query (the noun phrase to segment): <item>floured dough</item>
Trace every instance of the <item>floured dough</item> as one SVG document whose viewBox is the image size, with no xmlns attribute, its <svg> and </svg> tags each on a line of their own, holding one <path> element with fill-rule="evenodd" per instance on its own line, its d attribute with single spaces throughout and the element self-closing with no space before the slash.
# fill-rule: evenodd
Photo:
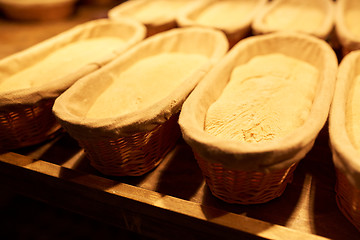
<svg viewBox="0 0 360 240">
<path fill-rule="evenodd" d="M 345 12 L 344 16 L 345 18 L 345 23 L 349 30 L 351 32 L 356 36 L 354 37 L 360 38 L 360 1 L 351 1 L 351 3 L 348 8 Z"/>
<path fill-rule="evenodd" d="M 137 8 L 127 12 L 124 12 L 123 14 L 131 17 L 136 18 L 135 19 L 145 23 L 151 23 L 154 19 L 161 18 L 165 16 L 173 16 L 180 10 L 191 2 L 192 1 L 186 0 L 151 0 L 149 1 L 144 1 L 143 5 L 142 5 Z"/>
<path fill-rule="evenodd" d="M 350 90 L 348 97 L 348 101 L 346 107 L 346 127 L 348 135 L 354 147 L 360 151 L 360 75 L 358 75 L 354 80 L 354 82 Z"/>
<path fill-rule="evenodd" d="M 221 28 L 226 28 L 230 26 L 235 26 L 243 21 L 248 18 L 248 17 L 256 6 L 257 2 L 253 0 L 224 0 L 222 1 L 217 1 L 213 2 L 197 14 L 198 15 L 193 17 L 196 22 L 206 26 L 209 26 Z"/>
<path fill-rule="evenodd" d="M 289 30 L 307 32 L 312 32 L 317 30 L 323 23 L 325 19 L 325 14 L 315 1 L 293 0 L 288 0 L 284 3 L 280 4 L 267 14 L 264 19 L 264 24 L 272 29 L 281 30 Z"/>
<path fill-rule="evenodd" d="M 169 95 L 176 87 L 180 85 L 182 81 L 207 60 L 206 56 L 194 54 L 172 53 L 163 53 L 140 60 L 127 69 L 119 75 L 114 77 L 114 81 L 96 100 L 87 113 L 85 117 L 92 118 L 102 118 L 111 117 L 127 113 L 144 108 Z"/>
<path fill-rule="evenodd" d="M 312 104 L 318 79 L 318 70 L 309 64 L 302 61 L 279 54 L 271 54 L 254 57 L 246 64 L 238 66 L 234 68 L 229 81 L 218 100 L 213 103 L 209 108 L 206 116 L 205 125 L 205 130 L 211 134 L 225 138 L 249 142 L 253 142 L 270 141 L 276 138 L 282 137 L 302 125 L 307 118 Z"/>
<path fill-rule="evenodd" d="M 65 76 L 78 69 L 85 64 L 93 62 L 104 57 L 116 49 L 119 49 L 123 47 L 125 42 L 121 39 L 113 37 L 104 37 L 100 38 L 96 38 L 78 41 L 65 46 L 54 52 L 42 60 L 27 68 L 5 79 L 0 80 L 0 92 L 2 92 L 29 88 L 41 85 Z"/>
</svg>

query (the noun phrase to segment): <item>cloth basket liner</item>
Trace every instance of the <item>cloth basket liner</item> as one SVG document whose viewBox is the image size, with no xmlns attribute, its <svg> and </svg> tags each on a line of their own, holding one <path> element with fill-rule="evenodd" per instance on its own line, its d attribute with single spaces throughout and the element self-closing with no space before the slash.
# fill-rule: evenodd
<svg viewBox="0 0 360 240">
<path fill-rule="evenodd" d="M 306 34 L 294 33 L 273 33 L 265 35 L 250 37 L 242 40 L 224 57 L 220 63 L 209 72 L 184 103 L 179 120 L 184 139 L 199 156 L 212 163 L 222 164 L 225 168 L 232 170 L 267 172 L 288 168 L 305 156 L 312 146 L 319 132 L 326 122 L 334 87 L 337 68 L 337 61 L 335 53 L 326 42 Z M 204 131 L 205 116 L 209 107 L 220 95 L 227 83 L 232 70 L 237 66 L 245 63 L 255 56 L 277 52 L 309 63 L 319 70 L 319 81 L 312 107 L 308 118 L 301 127 L 286 136 L 267 143 L 246 143 L 222 139 L 211 135 Z"/>
<path fill-rule="evenodd" d="M 106 64 L 143 39 L 145 35 L 145 29 L 141 24 L 130 19 L 125 19 L 116 23 L 105 19 L 101 19 L 88 22 L 77 26 L 54 37 L 44 41 L 36 45 L 25 50 L 0 60 L 0 80 L 10 76 L 15 73 L 27 68 L 46 57 L 54 51 L 66 45 L 80 40 L 105 36 L 111 36 L 120 38 L 126 40 L 124 46 L 104 58 L 85 65 L 81 69 L 76 69 L 70 74 L 66 76 L 56 76 L 50 81 L 40 86 L 26 89 L 15 90 L 10 92 L 0 93 L 0 111 L 12 110 L 16 107 L 27 105 L 31 105 L 45 99 L 53 99 L 57 97 L 77 80 L 82 77 L 98 69 Z"/>
<path fill-rule="evenodd" d="M 70 74 L 62 76 L 55 76 L 46 83 L 36 87 L 11 91 L 0 93 L 0 149 L 5 150 L 13 149 L 38 143 L 43 141 L 59 129 L 52 112 L 52 106 L 55 99 L 76 81 L 82 77 L 98 69 L 109 62 L 145 37 L 145 27 L 134 20 L 128 19 L 116 23 L 103 19 L 88 22 L 77 26 L 54 37 L 44 41 L 25 50 L 0 60 L 0 81 L 24 69 L 41 60 L 56 50 L 66 45 L 80 40 L 104 36 L 112 36 L 121 38 L 125 41 L 124 45 L 107 56 L 90 63 L 84 65 L 78 69 L 74 69 Z"/>
<path fill-rule="evenodd" d="M 298 0 L 299 2 L 308 1 L 317 2 L 317 9 L 324 14 L 324 20 L 322 25 L 318 28 L 314 30 L 310 31 L 303 32 L 317 37 L 326 40 L 330 37 L 334 26 L 334 16 L 335 8 L 334 4 L 332 0 Z M 264 7 L 259 14 L 256 15 L 252 25 L 253 32 L 257 35 L 259 34 L 263 34 L 280 31 L 284 31 L 286 30 L 281 30 L 274 28 L 272 28 L 265 23 L 264 19 L 276 9 L 286 6 L 290 7 L 295 5 L 293 0 L 291 2 L 287 0 L 274 0 L 267 4 L 267 7 Z M 295 31 L 292 29 L 286 29 L 289 31 Z"/>
</svg>

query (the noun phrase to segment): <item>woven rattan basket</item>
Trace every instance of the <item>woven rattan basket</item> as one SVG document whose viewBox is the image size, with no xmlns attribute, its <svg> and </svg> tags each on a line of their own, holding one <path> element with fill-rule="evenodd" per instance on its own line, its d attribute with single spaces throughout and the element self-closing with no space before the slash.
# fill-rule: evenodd
<svg viewBox="0 0 360 240">
<path fill-rule="evenodd" d="M 227 54 L 217 66 L 213 68 L 195 89 L 185 102 L 181 111 L 179 122 L 184 139 L 192 148 L 207 183 L 213 195 L 229 203 L 250 204 L 263 203 L 280 196 L 283 192 L 287 184 L 292 178 L 294 170 L 299 162 L 311 148 L 320 130 L 326 121 L 334 87 L 337 64 L 336 54 L 325 41 L 304 34 L 288 33 L 273 33 L 268 35 L 250 37 L 242 40 Z M 205 117 L 209 107 L 220 95 L 227 83 L 234 68 L 247 62 L 255 56 L 271 53 L 281 53 L 308 62 L 319 70 L 320 75 L 315 97 L 308 118 L 300 128 L 282 138 L 268 142 L 250 143 L 224 139 L 210 134 L 204 130 Z"/>
<path fill-rule="evenodd" d="M 280 31 L 297 31 L 315 36 L 322 39 L 327 40 L 331 34 L 334 24 L 334 4 L 332 0 L 274 0 L 269 3 L 267 7 L 262 9 L 260 13 L 256 15 L 252 25 L 252 27 L 254 34 L 263 34 Z M 315 11 L 322 15 L 322 19 L 318 20 L 319 24 L 315 26 L 315 20 L 310 20 Z M 278 21 L 273 20 L 269 22 L 269 18 L 277 19 Z M 293 14 L 289 11 L 293 9 Z"/>
<path fill-rule="evenodd" d="M 177 123 L 178 113 L 185 99 L 204 75 L 229 49 L 225 35 L 219 31 L 199 28 L 188 28 L 186 29 L 175 29 L 160 33 L 146 39 L 122 56 L 100 70 L 84 78 L 76 83 L 57 99 L 54 105 L 53 110 L 59 121 L 65 129 L 85 150 L 93 166 L 104 174 L 118 176 L 130 175 L 135 176 L 144 174 L 156 167 L 175 144 L 181 132 Z M 93 103 L 105 90 L 110 88 L 117 78 L 112 76 L 119 76 L 140 61 L 164 53 L 199 54 L 206 57 L 204 63 L 199 67 L 195 67 L 177 89 L 165 93 L 163 98 L 140 109 L 134 109 L 127 113 L 118 113 L 102 118 L 91 118 L 86 115 Z M 113 98 L 111 102 L 122 101 L 121 96 Z M 131 101 L 135 102 L 137 98 L 143 96 L 137 96 Z M 157 77 L 152 77 L 155 82 Z"/>
<path fill-rule="evenodd" d="M 347 107 L 351 95 L 350 92 L 354 87 L 355 78 L 360 74 L 360 50 L 356 50 L 346 55 L 340 64 L 338 74 L 336 88 L 333 101 L 329 119 L 329 130 L 331 146 L 337 179 L 336 188 L 336 198 L 339 208 L 348 219 L 360 230 L 360 152 L 355 148 L 349 135 L 350 130 L 347 126 L 348 122 L 348 114 Z"/>
<path fill-rule="evenodd" d="M 77 0 L 15 0 L 0 0 L 0 9 L 5 16 L 12 19 L 19 20 L 41 20 L 45 21 L 63 19 L 70 16 L 74 11 Z"/>
<path fill-rule="evenodd" d="M 142 23 L 146 26 L 147 30 L 147 36 L 151 36 L 157 33 L 161 32 L 177 27 L 176 18 L 178 14 L 182 11 L 187 8 L 191 8 L 195 2 L 204 1 L 200 0 L 195 1 L 191 0 L 131 0 L 122 3 L 115 7 L 110 10 L 108 14 L 109 18 L 116 21 L 118 18 L 127 17 L 133 18 Z"/>
<path fill-rule="evenodd" d="M 104 36 L 112 36 L 121 38 L 125 42 L 118 48 L 94 61 L 84 64 L 82 67 L 74 69 L 70 74 L 55 76 L 51 79 L 46 79 L 46 82 L 42 85 L 9 91 L 1 91 L 0 96 L 0 150 L 3 151 L 40 143 L 53 135 L 60 127 L 56 122 L 52 112 L 52 106 L 55 99 L 78 79 L 98 69 L 135 44 L 140 41 L 145 37 L 145 27 L 138 23 L 128 19 L 123 21 L 115 23 L 107 20 L 97 20 L 83 24 L 36 45 L 30 48 L 3 59 L 0 62 L 0 83 L 10 77 L 34 65 L 58 49 L 71 43 L 85 39 L 94 38 Z M 43 76 L 39 74 L 39 79 Z"/>
<path fill-rule="evenodd" d="M 251 25 L 254 18 L 257 14 L 265 5 L 267 1 L 265 0 L 256 0 L 252 1 L 244 0 L 235 1 L 231 0 L 222 1 L 214 0 L 205 0 L 203 1 L 198 1 L 196 5 L 181 12 L 177 18 L 177 22 L 180 27 L 194 26 L 211 27 L 218 29 L 224 32 L 228 38 L 230 47 L 231 47 L 241 39 L 251 34 Z M 206 19 L 213 19 L 217 22 L 210 22 Z"/>
<path fill-rule="evenodd" d="M 335 17 L 335 30 L 337 38 L 340 43 L 342 47 L 342 52 L 344 56 L 351 51 L 360 49 L 360 40 L 359 36 L 360 32 L 359 29 L 357 35 L 349 26 L 349 21 L 353 22 L 354 26 L 359 26 L 359 17 L 358 13 L 360 10 L 360 4 L 358 1 L 346 0 L 336 0 Z M 350 16 L 351 17 L 355 17 L 355 19 L 351 20 Z"/>
</svg>

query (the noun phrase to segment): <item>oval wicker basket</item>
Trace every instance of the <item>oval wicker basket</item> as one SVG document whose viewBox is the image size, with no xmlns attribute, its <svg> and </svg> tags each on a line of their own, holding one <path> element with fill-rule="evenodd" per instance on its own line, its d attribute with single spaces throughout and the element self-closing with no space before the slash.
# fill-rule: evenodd
<svg viewBox="0 0 360 240">
<path fill-rule="evenodd" d="M 254 18 L 266 4 L 267 0 L 262 0 L 246 1 L 241 0 L 237 1 L 229 0 L 224 1 L 211 0 L 197 1 L 197 4 L 190 8 L 186 9 L 177 15 L 177 22 L 180 27 L 196 26 L 207 27 L 211 27 L 223 31 L 226 35 L 228 39 L 230 47 L 231 47 L 235 44 L 241 39 L 251 34 L 251 25 Z M 232 5 L 233 11 L 237 10 L 241 10 L 241 8 L 246 8 L 247 12 L 245 14 L 238 16 L 238 20 L 233 20 L 230 22 L 228 21 L 229 17 L 229 13 L 225 12 L 225 9 L 229 7 L 225 5 Z M 212 18 L 217 20 L 218 23 L 200 23 L 198 19 L 202 14 L 206 14 L 209 19 L 210 15 Z M 217 16 L 219 13 L 223 14 L 224 21 Z M 216 7 L 219 9 L 215 11 Z"/>
<path fill-rule="evenodd" d="M 322 39 L 327 40 L 331 34 L 334 26 L 334 4 L 332 0 L 272 0 L 267 7 L 263 8 L 261 12 L 257 14 L 253 22 L 252 26 L 254 34 L 263 34 L 280 31 L 298 31 L 315 36 Z M 303 11 L 303 15 L 305 16 L 307 10 L 313 10 L 315 9 L 323 14 L 323 21 L 318 27 L 314 28 L 305 28 L 302 21 L 306 20 L 301 16 L 301 12 L 297 15 L 294 14 L 287 17 L 286 18 L 286 14 L 289 14 L 289 9 L 293 9 L 298 11 Z M 270 25 L 266 19 L 272 15 L 275 11 L 279 11 L 277 17 L 281 18 L 286 25 L 287 26 L 283 26 L 279 24 L 275 26 L 275 24 Z M 304 4 L 302 9 L 300 8 L 300 4 Z M 300 29 L 294 26 L 302 26 Z M 297 17 L 298 18 L 290 19 L 289 18 Z M 313 21 L 310 25 L 314 25 Z"/>
<path fill-rule="evenodd" d="M 307 153 L 311 148 L 319 132 L 326 121 L 334 87 L 337 64 L 336 55 L 329 45 L 324 41 L 309 35 L 292 33 L 274 33 L 265 35 L 249 37 L 236 44 L 217 66 L 213 68 L 191 94 L 184 104 L 179 118 L 179 122 L 184 139 L 192 148 L 210 189 L 215 196 L 229 203 L 251 204 L 267 202 L 281 195 L 287 184 L 292 178 L 292 174 L 297 164 Z M 320 76 L 315 98 L 308 118 L 303 125 L 285 137 L 262 143 L 250 143 L 224 139 L 211 135 L 204 130 L 205 116 L 211 104 L 216 101 L 225 87 L 234 68 L 245 63 L 255 56 L 272 53 L 281 53 L 308 62 L 319 70 Z"/>
<path fill-rule="evenodd" d="M 132 175 L 142 175 L 156 167 L 175 144 L 181 133 L 177 123 L 178 113 L 184 100 L 215 62 L 227 52 L 228 48 L 226 37 L 222 32 L 209 29 L 195 28 L 187 28 L 185 29 L 175 29 L 160 33 L 146 39 L 137 45 L 125 54 L 95 73 L 88 76 L 77 82 L 56 100 L 53 110 L 60 123 L 67 131 L 85 150 L 93 166 L 104 174 L 117 176 Z M 128 113 L 116 115 L 104 118 L 90 118 L 85 116 L 88 110 L 105 89 L 109 88 L 110 84 L 117 79 L 112 76 L 120 76 L 124 71 L 143 59 L 163 53 L 170 53 L 199 54 L 206 57 L 204 64 L 192 70 L 178 88 L 166 93 L 166 97 L 141 109 L 135 109 Z"/>
<path fill-rule="evenodd" d="M 125 42 L 118 49 L 94 61 L 85 64 L 81 67 L 74 69 L 71 73 L 60 76 L 55 76 L 51 79 L 47 79 L 45 83 L 39 86 L 11 91 L 0 92 L 0 151 L 14 149 L 39 143 L 47 139 L 60 129 L 52 113 L 52 107 L 53 103 L 58 96 L 80 78 L 100 68 L 145 37 L 145 27 L 139 23 L 128 19 L 116 23 L 103 19 L 105 20 L 96 20 L 79 25 L 69 30 L 25 50 L 0 60 L 0 82 L 13 75 L 35 64 L 62 47 L 80 40 L 105 36 L 120 37 Z"/>
<path fill-rule="evenodd" d="M 157 33 L 161 32 L 177 27 L 176 18 L 178 14 L 186 8 L 190 8 L 194 3 L 202 0 L 192 1 L 194 0 L 173 0 L 169 1 L 159 0 L 137 0 L 135 1 L 127 1 L 120 4 L 111 9 L 108 13 L 109 18 L 116 21 L 117 19 L 125 17 L 133 18 L 138 21 L 145 25 L 147 29 L 147 36 L 151 36 Z"/>
<path fill-rule="evenodd" d="M 56 20 L 63 19 L 70 16 L 74 11 L 77 0 L 46 0 L 48 1 L 40 0 L 0 0 L 0 8 L 6 17 L 17 20 L 38 20 L 43 21 Z"/>
<path fill-rule="evenodd" d="M 343 56 L 344 56 L 351 51 L 360 49 L 360 38 L 353 33 L 349 28 L 347 23 L 346 16 L 349 16 L 350 11 L 360 11 L 360 5 L 358 1 L 348 0 L 336 0 L 335 11 L 335 30 L 337 38 L 340 43 L 342 47 L 342 52 Z M 359 24 L 358 18 L 355 24 Z"/>
<path fill-rule="evenodd" d="M 355 50 L 344 57 L 339 67 L 335 92 L 329 119 L 329 129 L 330 141 L 337 178 L 336 189 L 336 199 L 339 208 L 348 219 L 360 230 L 360 152 L 355 148 L 350 139 L 347 127 L 347 106 L 350 96 L 349 91 L 354 88 L 354 78 L 360 74 L 360 50 Z"/>
</svg>

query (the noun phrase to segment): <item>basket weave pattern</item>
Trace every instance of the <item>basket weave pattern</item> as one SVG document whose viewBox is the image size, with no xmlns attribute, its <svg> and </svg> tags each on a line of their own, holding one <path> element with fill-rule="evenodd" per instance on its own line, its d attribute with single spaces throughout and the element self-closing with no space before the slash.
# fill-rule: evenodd
<svg viewBox="0 0 360 240">
<path fill-rule="evenodd" d="M 292 181 L 293 173 L 297 165 L 297 163 L 292 164 L 289 168 L 274 171 L 269 173 L 265 173 L 254 171 L 231 170 L 225 168 L 222 164 L 209 162 L 195 153 L 195 157 L 201 169 L 207 183 L 213 195 L 224 201 L 229 203 L 246 204 L 255 204 L 267 202 L 281 195 L 284 191 L 288 182 Z"/>
<path fill-rule="evenodd" d="M 175 146 L 176 142 L 180 136 L 180 129 L 177 123 L 178 118 L 178 114 L 176 114 L 169 119 L 169 120 L 150 131 L 136 133 L 130 136 L 121 137 L 114 139 L 105 138 L 96 140 L 82 139 L 78 139 L 80 146 L 83 147 L 89 158 L 92 166 L 101 172 L 106 175 L 119 176 L 139 176 L 148 172 L 156 167 L 170 150 Z"/>
<path fill-rule="evenodd" d="M 9 150 L 31 145 L 39 143 L 49 138 L 56 131 L 61 128 L 56 122 L 54 115 L 52 113 L 53 100 L 45 100 L 47 101 L 42 101 L 35 105 L 15 108 L 13 111 L 4 111 L 0 112 L 0 150 Z"/>
<path fill-rule="evenodd" d="M 336 196 L 337 205 L 341 211 L 352 224 L 360 231 L 360 189 L 357 188 L 350 183 L 345 176 L 340 170 L 336 169 L 336 174 L 337 178 L 336 187 L 335 187 L 337 195 Z"/>
</svg>

